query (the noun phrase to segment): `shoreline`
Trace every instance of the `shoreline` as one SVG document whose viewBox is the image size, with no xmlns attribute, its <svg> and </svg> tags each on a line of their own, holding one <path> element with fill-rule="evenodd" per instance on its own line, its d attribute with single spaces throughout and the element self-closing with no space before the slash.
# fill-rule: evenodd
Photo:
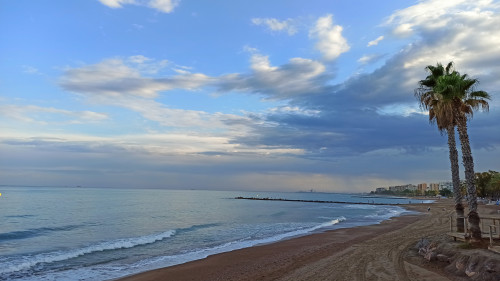
<svg viewBox="0 0 500 281">
<path fill-rule="evenodd" d="M 398 205 L 409 211 L 421 212 L 417 214 L 403 214 L 376 224 L 331 230 L 319 233 L 314 233 L 270 243 L 213 255 L 206 258 L 168 267 L 157 269 L 115 279 L 120 281 L 183 280 L 199 281 L 214 280 L 352 280 L 350 271 L 339 272 L 333 268 L 332 276 L 324 276 L 320 277 L 316 274 L 325 270 L 314 270 L 314 265 L 328 259 L 344 260 L 346 252 L 361 248 L 365 243 L 372 244 L 388 244 L 377 241 L 388 235 L 399 239 L 412 237 L 417 240 L 429 234 L 444 233 L 448 223 L 442 221 L 447 219 L 453 203 L 448 199 L 440 199 L 433 203 L 411 204 L 402 204 Z M 424 227 L 421 222 L 425 222 L 428 216 L 438 217 L 441 222 L 439 227 L 431 225 L 427 222 Z M 367 257 L 358 257 L 354 259 L 363 260 Z M 312 276 L 304 272 L 316 272 Z M 429 205 L 433 210 L 427 212 Z M 407 228 L 413 229 L 408 231 L 402 231 Z M 402 239 L 407 241 L 412 239 Z M 405 244 L 405 248 L 410 245 Z M 418 227 L 419 231 L 415 231 Z"/>
</svg>

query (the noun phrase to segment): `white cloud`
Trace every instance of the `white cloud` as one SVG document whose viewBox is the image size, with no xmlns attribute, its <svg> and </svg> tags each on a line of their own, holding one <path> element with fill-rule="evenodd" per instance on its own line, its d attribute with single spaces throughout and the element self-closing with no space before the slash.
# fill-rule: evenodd
<svg viewBox="0 0 500 281">
<path fill-rule="evenodd" d="M 399 25 L 393 30 L 393 34 L 398 37 L 407 37 L 412 35 L 413 33 L 412 25 L 408 23 L 404 23 Z"/>
<path fill-rule="evenodd" d="M 240 92 L 261 94 L 273 99 L 287 99 L 299 96 L 315 93 L 322 88 L 325 81 L 332 77 L 332 74 L 327 72 L 326 66 L 322 63 L 318 61 L 298 57 L 289 59 L 287 63 L 277 66 L 272 65 L 268 56 L 260 54 L 258 49 L 247 46 L 243 50 L 251 54 L 250 61 L 250 66 L 251 72 L 247 74 L 233 73 L 214 78 L 213 84 L 219 93 L 235 91 Z"/>
<path fill-rule="evenodd" d="M 309 35 L 312 38 L 316 39 L 317 41 L 315 48 L 321 52 L 326 60 L 334 60 L 343 53 L 348 51 L 351 48 L 348 44 L 346 39 L 342 36 L 342 32 L 343 28 L 339 25 L 333 25 L 333 15 L 328 15 L 318 19 L 314 27 L 310 30 Z"/>
<path fill-rule="evenodd" d="M 108 98 L 92 99 L 102 104 L 117 106 L 131 110 L 140 114 L 147 120 L 155 121 L 162 126 L 174 128 L 195 128 L 200 131 L 208 131 L 226 129 L 227 127 L 224 122 L 224 120 L 243 118 L 245 118 L 227 114 L 210 114 L 206 112 L 200 111 L 180 109 L 174 109 L 153 100 L 136 97 L 126 97 L 125 96 L 118 98 Z"/>
<path fill-rule="evenodd" d="M 376 110 L 378 114 L 384 115 L 395 116 L 403 116 L 407 117 L 411 115 L 412 114 L 419 114 L 428 115 L 428 113 L 426 112 L 422 112 L 420 108 L 414 103 L 410 104 L 392 104 L 386 105 L 381 107 Z"/>
<path fill-rule="evenodd" d="M 445 64 L 450 61 L 454 61 L 459 71 L 467 73 L 480 80 L 482 89 L 489 91 L 496 91 L 500 86 L 500 81 L 493 75 L 500 73 L 500 67 L 497 62 L 500 61 L 500 49 L 490 47 L 500 45 L 500 35 L 497 30 L 500 25 L 500 3 L 491 1 L 442 1 L 431 0 L 421 1 L 415 5 L 396 12 L 385 22 L 394 33 L 400 35 L 415 35 L 417 39 L 413 44 L 405 48 L 403 65 L 406 70 L 423 74 L 422 69 L 427 65 L 439 62 Z"/>
<path fill-rule="evenodd" d="M 398 36 L 405 37 L 414 34 L 416 28 L 420 29 L 424 28 L 429 31 L 446 28 L 450 25 L 456 25 L 461 23 L 454 20 L 456 17 L 460 17 L 462 14 L 473 13 L 471 14 L 479 13 L 485 9 L 497 9 L 499 4 L 489 0 L 472 1 L 462 0 L 422 0 L 417 4 L 398 11 L 391 15 L 384 24 L 393 26 L 393 33 Z"/>
<path fill-rule="evenodd" d="M 29 74 L 41 74 L 39 70 L 36 68 L 32 66 L 24 65 L 21 67 L 23 68 L 23 72 Z"/>
<path fill-rule="evenodd" d="M 370 62 L 373 58 L 373 56 L 369 55 L 366 55 L 362 56 L 359 60 L 358 58 L 358 62 L 362 64 L 366 64 Z"/>
<path fill-rule="evenodd" d="M 266 26 L 272 31 L 285 31 L 290 35 L 294 35 L 297 31 L 296 27 L 294 26 L 293 21 L 292 19 L 288 19 L 283 21 L 279 21 L 278 19 L 272 18 L 252 18 L 252 23 L 256 25 L 262 25 Z"/>
<path fill-rule="evenodd" d="M 176 6 L 178 5 L 179 1 L 175 0 L 153 0 L 149 2 L 148 5 L 149 6 L 160 11 L 165 13 L 169 13 L 173 11 Z"/>
<path fill-rule="evenodd" d="M 140 30 L 144 29 L 144 26 L 140 24 L 134 24 L 136 23 L 132 24 L 132 25 L 136 30 Z"/>
<path fill-rule="evenodd" d="M 160 94 L 174 89 L 193 90 L 215 87 L 219 93 L 234 91 L 241 92 L 262 94 L 275 99 L 286 99 L 294 96 L 310 94 L 321 88 L 324 79 L 326 68 L 321 62 L 302 58 L 291 58 L 287 64 L 279 66 L 272 66 L 268 57 L 260 54 L 253 50 L 250 62 L 251 74 L 231 74 L 218 77 L 210 77 L 200 73 L 191 73 L 187 67 L 180 68 L 174 65 L 174 71 L 178 73 L 170 76 L 147 76 L 148 72 L 142 70 L 152 65 L 159 64 L 155 60 L 141 55 L 132 56 L 124 59 L 120 58 L 106 59 L 98 63 L 65 70 L 59 84 L 66 90 L 77 94 L 94 104 L 99 104 L 115 106 L 137 112 L 146 119 L 156 122 L 162 126 L 172 128 L 196 128 L 201 131 L 219 130 L 224 131 L 240 131 L 239 134 L 244 134 L 248 129 L 247 123 L 251 126 L 254 121 L 245 117 L 222 113 L 210 114 L 206 112 L 171 108 L 155 100 Z M 303 114 L 313 114 L 313 111 L 302 110 Z"/>
<path fill-rule="evenodd" d="M 97 95 L 113 96 L 117 97 L 125 94 L 146 97 L 156 97 L 158 92 L 167 88 L 149 78 L 145 78 L 141 76 L 139 71 L 128 66 L 120 59 L 108 59 L 96 64 L 86 66 L 79 68 L 67 69 L 64 74 L 61 80 L 61 84 L 65 89 L 73 92 Z"/>
<path fill-rule="evenodd" d="M 251 57 L 251 65 L 252 73 L 248 74 L 232 74 L 223 76 L 218 79 L 217 85 L 220 92 L 226 92 L 235 91 L 262 94 L 275 99 L 286 99 L 302 95 L 312 94 L 322 87 L 322 82 L 325 78 L 326 74 L 326 67 L 320 62 L 308 59 L 300 58 L 291 58 L 288 63 L 280 66 L 272 66 L 268 57 L 255 52 Z"/>
<path fill-rule="evenodd" d="M 358 63 L 365 65 L 366 64 L 372 63 L 376 61 L 377 61 L 383 57 L 383 55 L 377 54 L 371 54 L 369 55 L 364 55 L 360 58 L 358 59 Z"/>
<path fill-rule="evenodd" d="M 72 111 L 64 109 L 60 109 L 51 107 L 44 107 L 33 105 L 18 105 L 6 104 L 4 105 L 0 105 L 0 116 L 24 122 L 33 123 L 44 125 L 55 123 L 72 123 L 70 124 L 91 123 L 99 122 L 109 118 L 107 114 L 90 111 Z M 53 119 L 55 115 L 57 119 Z"/>
<path fill-rule="evenodd" d="M 187 67 L 175 66 L 174 71 L 181 74 L 162 77 L 148 77 L 141 70 L 151 64 L 156 64 L 155 60 L 139 55 L 124 59 L 116 58 L 103 60 L 99 63 L 66 70 L 60 80 L 60 85 L 66 90 L 77 94 L 93 104 L 113 106 L 127 109 L 138 113 L 144 118 L 155 122 L 161 126 L 171 128 L 193 129 L 206 132 L 217 131 L 224 132 L 238 129 L 242 134 L 247 130 L 241 124 L 251 122 L 245 117 L 220 113 L 212 114 L 202 111 L 178 109 L 172 108 L 155 100 L 163 92 L 175 89 L 196 90 L 215 83 L 218 78 L 212 78 L 200 73 L 190 73 Z"/>
<path fill-rule="evenodd" d="M 223 77 L 228 78 L 234 77 L 235 82 L 240 81 L 235 86 L 253 92 L 265 93 L 271 96 L 284 98 L 296 95 L 311 93 L 316 89 L 315 80 L 321 77 L 325 72 L 326 68 L 322 63 L 310 59 L 300 58 L 291 58 L 288 63 L 280 66 L 273 66 L 270 61 L 268 56 L 260 54 L 257 49 L 251 49 L 250 68 L 253 73 L 246 75 L 236 74 Z M 243 76 L 246 78 L 240 80 Z"/>
<path fill-rule="evenodd" d="M 122 8 L 124 4 L 129 4 L 145 6 L 152 8 L 164 13 L 171 13 L 174 9 L 174 8 L 178 6 L 179 2 L 178 0 L 98 0 L 103 4 L 109 7 L 114 8 Z"/>
<path fill-rule="evenodd" d="M 274 114 L 276 113 L 281 114 L 291 114 L 295 115 L 314 116 L 318 116 L 321 112 L 322 111 L 301 108 L 297 106 L 283 106 L 279 107 L 271 108 L 269 111 Z"/>
<path fill-rule="evenodd" d="M 133 0 L 99 0 L 101 3 L 109 7 L 114 8 L 121 8 L 123 4 L 135 4 L 135 1 Z"/>
<path fill-rule="evenodd" d="M 151 59 L 146 57 L 142 55 L 136 55 L 134 56 L 130 56 L 128 59 L 130 62 L 138 64 L 142 64 L 146 62 L 151 61 Z"/>
<path fill-rule="evenodd" d="M 164 69 L 168 64 L 169 66 L 169 62 L 168 60 L 164 60 L 156 61 L 142 55 L 134 55 L 136 56 L 131 56 L 126 59 L 125 62 L 128 63 L 132 64 L 132 66 L 138 70 L 141 74 L 156 74 L 160 71 Z"/>
<path fill-rule="evenodd" d="M 270 65 L 269 58 L 270 57 L 258 54 L 254 54 L 251 58 L 251 67 L 254 71 L 259 72 L 268 72 L 277 70 L 278 68 Z"/>
<path fill-rule="evenodd" d="M 251 54 L 254 54 L 259 52 L 259 50 L 257 48 L 246 45 L 243 47 L 243 51 L 247 52 Z"/>
<path fill-rule="evenodd" d="M 384 36 L 380 36 L 374 40 L 370 41 L 367 46 L 368 47 L 378 45 L 378 43 L 384 39 Z"/>
<path fill-rule="evenodd" d="M 158 96 L 159 92 L 175 89 L 184 89 L 193 90 L 207 85 L 212 80 L 208 76 L 198 73 L 186 73 L 179 75 L 160 78 L 156 78 L 143 76 L 143 74 L 155 74 L 169 63 L 166 60 L 158 62 L 151 62 L 152 60 L 143 56 L 134 56 L 125 60 L 118 58 L 106 59 L 96 64 L 84 66 L 79 68 L 71 68 L 66 70 L 60 82 L 61 86 L 65 89 L 72 92 L 90 95 L 96 95 L 117 97 L 126 95 L 147 98 L 154 98 Z"/>
</svg>

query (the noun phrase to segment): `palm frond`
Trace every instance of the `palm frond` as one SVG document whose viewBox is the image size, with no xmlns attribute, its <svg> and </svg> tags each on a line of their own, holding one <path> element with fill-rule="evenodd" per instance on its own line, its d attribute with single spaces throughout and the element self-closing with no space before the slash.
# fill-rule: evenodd
<svg viewBox="0 0 500 281">
<path fill-rule="evenodd" d="M 453 63 L 452 61 L 448 63 L 445 70 L 447 75 L 448 74 L 449 74 L 451 69 L 453 69 Z"/>
</svg>

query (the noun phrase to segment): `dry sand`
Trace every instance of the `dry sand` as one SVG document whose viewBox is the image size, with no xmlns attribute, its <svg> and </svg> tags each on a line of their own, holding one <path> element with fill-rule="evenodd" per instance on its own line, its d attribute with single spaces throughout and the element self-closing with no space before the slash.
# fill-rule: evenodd
<svg viewBox="0 0 500 281">
<path fill-rule="evenodd" d="M 286 280 L 293 281 L 306 280 L 310 281 L 319 280 L 441 280 L 463 280 L 447 273 L 441 268 L 424 261 L 422 257 L 411 256 L 410 250 L 421 238 L 442 236 L 449 230 L 449 215 L 453 210 L 452 200 L 447 199 L 431 204 L 407 205 L 408 209 L 420 211 L 419 215 L 407 215 L 394 218 L 377 225 L 335 230 L 296 238 L 267 245 L 258 246 L 215 255 L 204 259 L 166 268 L 150 271 L 120 279 L 126 281 L 166 280 L 179 281 L 188 280 L 192 281 L 231 280 Z M 426 210 L 430 205 L 431 211 Z"/>
</svg>

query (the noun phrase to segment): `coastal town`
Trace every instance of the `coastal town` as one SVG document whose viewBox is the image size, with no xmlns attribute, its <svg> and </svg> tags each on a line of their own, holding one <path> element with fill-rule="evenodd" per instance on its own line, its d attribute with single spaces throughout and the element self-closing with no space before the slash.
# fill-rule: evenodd
<svg viewBox="0 0 500 281">
<path fill-rule="evenodd" d="M 453 187 L 452 182 L 441 182 L 437 183 L 420 183 L 416 185 L 415 184 L 395 185 L 397 186 L 379 187 L 370 193 L 378 194 L 395 195 L 427 196 L 442 196 L 449 197 L 452 193 Z"/>
<path fill-rule="evenodd" d="M 426 183 L 398 185 L 393 186 L 381 187 L 376 188 L 371 194 L 388 195 L 411 196 L 428 196 L 453 197 L 453 184 L 449 181 L 444 181 L 442 182 Z M 478 198 L 489 199 L 493 201 L 496 201 L 500 199 L 500 173 L 493 170 L 487 170 L 489 171 L 475 173 L 474 181 L 477 186 L 477 194 Z M 466 187 L 466 181 L 462 180 L 460 183 L 461 192 L 463 196 L 467 196 Z"/>
</svg>

